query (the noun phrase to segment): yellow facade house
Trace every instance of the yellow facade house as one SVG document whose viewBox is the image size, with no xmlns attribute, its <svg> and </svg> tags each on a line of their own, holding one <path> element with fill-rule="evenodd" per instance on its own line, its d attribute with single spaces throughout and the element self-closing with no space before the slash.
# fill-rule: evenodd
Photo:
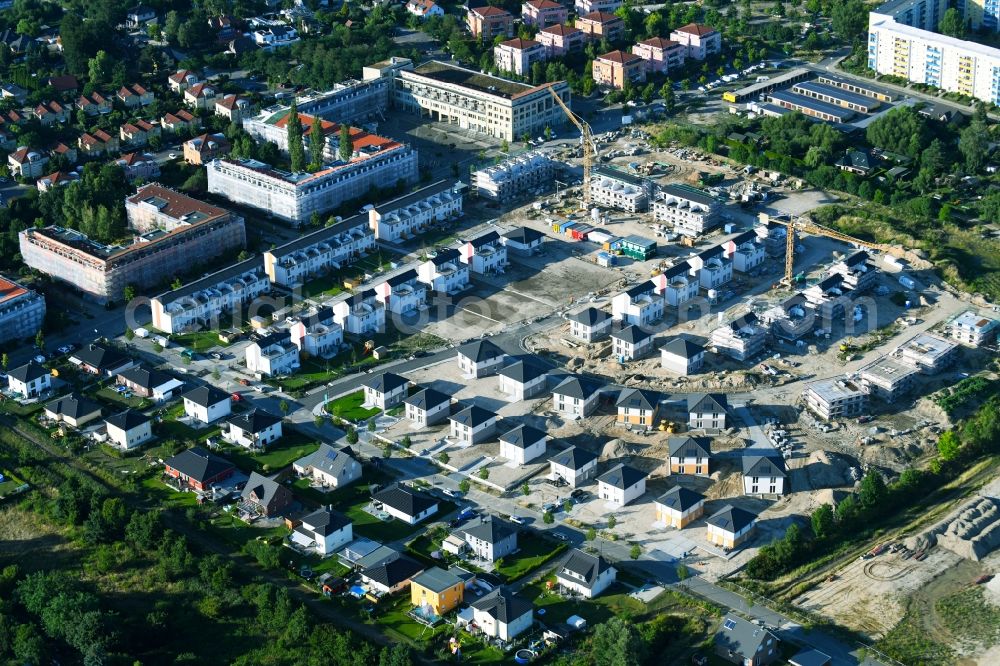
<svg viewBox="0 0 1000 666">
<path fill-rule="evenodd" d="M 411 601 L 414 606 L 431 612 L 435 615 L 442 616 L 457 607 L 464 599 L 465 583 L 456 573 L 436 567 L 430 567 L 410 580 Z"/>
</svg>

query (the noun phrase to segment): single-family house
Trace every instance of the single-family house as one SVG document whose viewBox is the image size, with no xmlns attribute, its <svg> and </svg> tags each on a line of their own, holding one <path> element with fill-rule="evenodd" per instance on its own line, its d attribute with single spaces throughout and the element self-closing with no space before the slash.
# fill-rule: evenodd
<svg viewBox="0 0 1000 666">
<path fill-rule="evenodd" d="M 450 425 L 450 436 L 462 443 L 475 444 L 491 439 L 496 431 L 498 415 L 491 411 L 475 405 L 471 405 L 449 417 Z"/>
<path fill-rule="evenodd" d="M 406 3 L 405 8 L 408 13 L 418 17 L 423 20 L 433 16 L 444 16 L 444 10 L 432 0 L 410 0 Z"/>
<path fill-rule="evenodd" d="M 498 373 L 499 381 L 499 390 L 503 393 L 507 394 L 512 403 L 530 398 L 544 391 L 547 384 L 548 370 L 539 364 L 526 360 L 522 360 L 502 368 Z"/>
<path fill-rule="evenodd" d="M 561 480 L 574 489 L 587 480 L 595 477 L 598 457 L 594 454 L 577 446 L 572 446 L 549 458 L 550 466 L 549 478 L 555 481 Z"/>
<path fill-rule="evenodd" d="M 699 372 L 704 365 L 705 349 L 701 345 L 677 336 L 669 341 L 660 348 L 661 356 L 661 366 L 672 373 L 682 376 L 688 376 Z"/>
<path fill-rule="evenodd" d="M 704 496 L 699 493 L 681 486 L 674 486 L 655 500 L 656 521 L 670 527 L 681 529 L 701 517 L 704 513 Z"/>
<path fill-rule="evenodd" d="M 484 377 L 497 372 L 502 365 L 506 354 L 494 343 L 483 338 L 466 344 L 457 349 L 457 357 L 459 368 L 463 374 L 478 378 Z"/>
<path fill-rule="evenodd" d="M 291 340 L 291 336 L 289 330 L 285 330 L 259 336 L 246 347 L 245 354 L 247 371 L 265 376 L 276 376 L 290 373 L 299 367 L 299 349 Z"/>
<path fill-rule="evenodd" d="M 399 592 L 409 585 L 412 578 L 424 570 L 424 566 L 412 558 L 396 552 L 375 565 L 364 568 L 361 573 L 361 581 L 377 596 L 390 595 Z"/>
<path fill-rule="evenodd" d="M 763 456 L 743 455 L 742 460 L 742 474 L 744 491 L 744 495 L 780 495 L 784 494 L 787 475 L 783 458 L 779 456 Z"/>
<path fill-rule="evenodd" d="M 11 370 L 7 373 L 7 385 L 10 392 L 23 398 L 28 399 L 36 398 L 49 392 L 52 387 L 51 381 L 52 377 L 50 370 L 33 361 Z"/>
<path fill-rule="evenodd" d="M 652 334 L 639 326 L 633 324 L 611 333 L 611 337 L 613 345 L 612 353 L 619 361 L 634 360 L 642 358 L 651 352 L 654 346 L 654 338 Z"/>
<path fill-rule="evenodd" d="M 678 436 L 668 438 L 668 447 L 670 474 L 687 474 L 708 477 L 711 472 L 711 441 L 705 437 Z"/>
<path fill-rule="evenodd" d="M 58 171 L 45 176 L 40 177 L 36 182 L 36 187 L 39 192 L 45 192 L 56 187 L 79 181 L 80 179 L 80 173 L 73 171 L 68 172 Z"/>
<path fill-rule="evenodd" d="M 618 464 L 598 477 L 598 496 L 602 499 L 619 507 L 624 506 L 636 499 L 645 493 L 647 475 L 638 469 L 622 464 Z"/>
<path fill-rule="evenodd" d="M 127 109 L 134 109 L 143 107 L 153 103 L 155 100 L 155 94 L 150 90 L 137 83 L 123 86 L 118 90 L 116 96 Z"/>
<path fill-rule="evenodd" d="M 541 251 L 545 238 L 545 233 L 529 227 L 519 226 L 503 234 L 501 240 L 507 248 L 508 252 L 513 251 L 518 254 L 525 255 L 535 254 Z"/>
<path fill-rule="evenodd" d="M 343 487 L 362 477 L 362 465 L 346 452 L 337 450 L 327 443 L 322 443 L 316 451 L 297 460 L 293 464 L 293 470 L 301 476 L 310 478 L 313 483 L 328 489 L 335 489 Z"/>
<path fill-rule="evenodd" d="M 241 493 L 240 508 L 250 514 L 268 517 L 279 515 L 291 506 L 295 500 L 291 491 L 272 477 L 266 477 L 256 472 L 252 472 Z"/>
<path fill-rule="evenodd" d="M 778 646 L 780 640 L 765 627 L 735 615 L 729 615 L 724 618 L 722 625 L 713 640 L 716 655 L 727 661 L 744 666 L 763 666 L 783 660 L 782 652 Z"/>
<path fill-rule="evenodd" d="M 223 432 L 223 437 L 226 441 L 243 446 L 250 449 L 259 450 L 276 441 L 282 436 L 282 418 L 255 408 L 247 412 L 230 417 L 226 422 L 227 427 Z"/>
<path fill-rule="evenodd" d="M 112 112 L 113 108 L 112 99 L 106 97 L 95 91 L 88 95 L 82 95 L 76 100 L 75 105 L 78 109 L 83 110 L 86 116 L 106 115 Z"/>
<path fill-rule="evenodd" d="M 35 179 L 44 175 L 46 171 L 49 160 L 48 156 L 38 151 L 23 146 L 8 155 L 8 166 L 11 174 L 27 179 Z"/>
<path fill-rule="evenodd" d="M 728 411 L 728 402 L 726 396 L 722 394 L 693 394 L 688 397 L 687 406 L 689 415 L 688 424 L 689 429 L 712 430 L 725 430 Z"/>
<path fill-rule="evenodd" d="M 447 419 L 450 413 L 451 396 L 431 388 L 426 388 L 415 393 L 404 400 L 406 417 L 414 426 L 423 427 L 434 425 Z"/>
<path fill-rule="evenodd" d="M 412 525 L 420 522 L 438 511 L 439 503 L 434 497 L 420 491 L 404 486 L 394 484 L 372 494 L 373 503 L 383 511 L 402 521 Z"/>
<path fill-rule="evenodd" d="M 567 316 L 570 323 L 570 333 L 573 337 L 589 343 L 602 339 L 611 332 L 614 319 L 610 314 L 593 307 L 588 307 L 578 312 Z"/>
<path fill-rule="evenodd" d="M 548 437 L 546 432 L 537 428 L 522 424 L 512 429 L 500 436 L 500 447 L 499 456 L 516 464 L 523 465 L 545 454 Z"/>
<path fill-rule="evenodd" d="M 32 110 L 32 114 L 38 119 L 41 125 L 47 127 L 57 123 L 64 123 L 70 118 L 70 109 L 54 100 L 44 103 L 40 103 Z"/>
<path fill-rule="evenodd" d="M 151 420 L 140 412 L 129 409 L 123 412 L 107 417 L 105 421 L 109 442 L 124 450 L 130 450 L 140 446 L 152 438 Z"/>
<path fill-rule="evenodd" d="M 517 541 L 518 527 L 491 514 L 474 519 L 452 532 L 464 541 L 467 549 L 473 553 L 477 559 L 493 562 L 516 551 L 518 547 Z"/>
<path fill-rule="evenodd" d="M 101 416 L 101 408 L 99 404 L 76 394 L 72 393 L 45 404 L 45 415 L 48 419 L 66 424 L 73 427 L 78 428 Z"/>
<path fill-rule="evenodd" d="M 531 602 L 513 593 L 506 588 L 500 587 L 472 603 L 473 615 L 475 623 L 486 636 L 504 641 L 512 640 L 532 626 L 533 622 L 533 607 Z"/>
<path fill-rule="evenodd" d="M 144 5 L 138 5 L 127 11 L 125 19 L 125 27 L 129 30 L 138 30 L 150 22 L 156 21 L 157 17 L 157 11 L 151 7 Z"/>
<path fill-rule="evenodd" d="M 201 120 L 185 109 L 180 109 L 171 113 L 167 113 L 161 118 L 160 123 L 162 130 L 176 134 L 192 132 L 201 127 Z"/>
<path fill-rule="evenodd" d="M 418 279 L 418 275 L 416 269 L 408 269 L 392 276 L 375 286 L 376 298 L 383 303 L 388 311 L 398 314 L 405 314 L 415 311 L 425 305 L 427 298 L 427 286 Z"/>
<path fill-rule="evenodd" d="M 602 386 L 596 381 L 582 377 L 570 376 L 553 389 L 553 406 L 554 410 L 572 418 L 580 418 L 588 416 L 595 411 L 599 404 Z"/>
<path fill-rule="evenodd" d="M 112 377 L 133 366 L 134 361 L 124 354 L 114 349 L 98 343 L 91 343 L 80 348 L 69 357 L 69 362 L 77 367 L 81 372 L 107 377 Z"/>
<path fill-rule="evenodd" d="M 289 538 L 292 543 L 300 547 L 314 552 L 321 557 L 325 557 L 335 552 L 353 540 L 353 526 L 351 520 L 342 514 L 327 507 L 323 507 L 303 517 L 300 523 L 294 529 Z"/>
<path fill-rule="evenodd" d="M 707 540 L 714 545 L 730 550 L 742 544 L 751 537 L 756 526 L 757 516 L 749 511 L 728 505 L 726 505 L 707 519 Z"/>
<path fill-rule="evenodd" d="M 383 410 L 388 410 L 403 402 L 406 397 L 410 381 L 405 377 L 390 372 L 386 372 L 378 375 L 369 375 L 362 382 L 366 405 L 375 406 Z"/>
<path fill-rule="evenodd" d="M 216 99 L 214 110 L 214 115 L 223 117 L 233 123 L 239 124 L 249 114 L 251 107 L 249 100 L 234 94 L 229 94 Z"/>
<path fill-rule="evenodd" d="M 230 394 L 209 385 L 203 385 L 195 388 L 182 395 L 185 415 L 203 424 L 212 423 L 231 414 L 232 399 Z"/>
<path fill-rule="evenodd" d="M 616 402 L 617 412 L 616 423 L 631 430 L 651 430 L 657 427 L 660 402 L 660 395 L 652 390 L 633 388 L 627 388 L 622 390 Z"/>
<path fill-rule="evenodd" d="M 230 151 L 231 145 L 223 133 L 205 133 L 185 141 L 183 145 L 183 155 L 186 162 L 193 165 L 205 165 L 217 158 L 226 156 Z"/>
<path fill-rule="evenodd" d="M 559 569 L 556 574 L 556 582 L 563 589 L 588 599 L 596 598 L 616 580 L 617 570 L 601 556 L 587 553 L 578 549 L 573 549 L 563 565 Z"/>
<path fill-rule="evenodd" d="M 612 316 L 614 320 L 621 322 L 625 325 L 636 325 L 649 326 L 657 322 L 663 317 L 664 309 L 664 299 L 657 291 L 655 282 L 650 281 L 638 284 L 613 297 L 612 302 Z"/>
<path fill-rule="evenodd" d="M 465 581 L 454 572 L 436 567 L 431 567 L 411 578 L 410 582 L 411 602 L 413 606 L 423 611 L 425 615 L 432 614 L 440 617 L 454 609 L 464 601 Z"/>
<path fill-rule="evenodd" d="M 193 447 L 167 459 L 164 463 L 164 474 L 177 480 L 182 488 L 189 488 L 197 491 L 204 492 L 214 485 L 232 476 L 235 471 L 235 466 L 227 460 L 201 447 Z"/>
<path fill-rule="evenodd" d="M 183 385 L 183 382 L 168 374 L 154 369 L 150 370 L 141 366 L 133 366 L 116 374 L 116 383 L 125 387 L 137 396 L 150 399 L 158 403 L 173 397 Z"/>
</svg>

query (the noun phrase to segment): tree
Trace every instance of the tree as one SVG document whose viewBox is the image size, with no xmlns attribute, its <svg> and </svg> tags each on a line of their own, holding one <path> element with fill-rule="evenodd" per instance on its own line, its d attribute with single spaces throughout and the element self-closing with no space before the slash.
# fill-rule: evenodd
<svg viewBox="0 0 1000 666">
<path fill-rule="evenodd" d="M 324 138 L 322 130 L 321 120 L 318 116 L 314 116 L 311 125 L 309 137 L 310 145 L 310 154 L 311 160 L 310 169 L 314 171 L 318 170 L 322 165 L 323 160 Z"/>
<path fill-rule="evenodd" d="M 971 123 L 961 131 L 958 144 L 959 151 L 964 158 L 966 171 L 973 173 L 979 172 L 985 165 L 989 149 L 989 135 L 986 123 L 975 116 Z"/>
<path fill-rule="evenodd" d="M 871 510 L 879 506 L 884 499 L 887 493 L 886 487 L 883 479 L 880 473 L 874 469 L 870 469 L 865 475 L 861 482 L 858 494 L 858 500 L 860 505 L 865 509 Z"/>
<path fill-rule="evenodd" d="M 942 16 L 938 26 L 938 31 L 943 34 L 960 39 L 965 38 L 965 23 L 961 14 L 958 9 L 952 7 L 947 9 Z"/>
<path fill-rule="evenodd" d="M 357 444 L 359 440 L 359 436 L 355 428 L 349 426 L 346 432 L 346 441 L 351 445 Z"/>
<path fill-rule="evenodd" d="M 404 435 L 400 442 L 401 446 L 406 449 L 409 449 L 412 445 L 412 440 L 409 435 Z"/>
<path fill-rule="evenodd" d="M 469 479 L 463 479 L 459 484 L 459 489 L 461 493 L 466 493 L 470 490 L 471 486 Z"/>
<path fill-rule="evenodd" d="M 36 347 L 40 350 L 44 350 L 45 342 L 43 331 L 39 330 L 35 336 L 35 343 Z"/>
<path fill-rule="evenodd" d="M 136 289 L 134 285 L 129 284 L 124 287 L 123 292 L 123 298 L 126 303 L 131 302 L 136 296 Z"/>
<path fill-rule="evenodd" d="M 638 544 L 633 544 L 630 550 L 630 555 L 631 559 L 636 560 L 642 555 L 642 547 Z"/>
<path fill-rule="evenodd" d="M 480 479 L 485 480 L 489 478 L 490 473 L 488 468 L 484 466 L 479 469 L 478 475 Z"/>
<path fill-rule="evenodd" d="M 325 419 L 322 415 L 318 414 L 314 416 L 313 423 L 316 428 L 320 428 L 324 425 Z"/>
<path fill-rule="evenodd" d="M 841 39 L 851 42 L 859 40 L 867 27 L 868 17 L 868 8 L 862 0 L 847 0 L 843 2 L 832 3 L 831 18 L 833 30 Z"/>
<path fill-rule="evenodd" d="M 663 85 L 660 90 L 660 94 L 664 102 L 664 105 L 667 113 L 673 113 L 676 107 L 676 97 L 672 82 L 668 79 Z"/>
<path fill-rule="evenodd" d="M 412 666 L 413 662 L 410 648 L 403 644 L 398 643 L 390 647 L 386 647 L 382 649 L 380 653 L 378 666 Z"/>
<path fill-rule="evenodd" d="M 530 487 L 528 482 L 524 482 L 521 488 L 522 495 L 525 496 L 529 496 L 531 491 Z"/>
<path fill-rule="evenodd" d="M 8 367 L 9 363 L 9 355 L 5 352 L 0 355 L 0 366 L 2 366 L 3 370 L 6 371 Z"/>
<path fill-rule="evenodd" d="M 500 148 L 500 152 L 505 153 L 509 153 L 510 148 L 509 143 L 506 139 L 501 140 Z"/>
<path fill-rule="evenodd" d="M 446 465 L 450 462 L 450 455 L 446 452 L 442 452 L 436 457 L 441 464 Z"/>
<path fill-rule="evenodd" d="M 615 617 L 595 628 L 591 644 L 591 662 L 604 666 L 638 666 L 642 664 L 645 656 L 644 643 L 639 635 L 632 622 L 620 617 Z"/>
<path fill-rule="evenodd" d="M 353 144 L 350 133 L 350 126 L 346 123 L 341 125 L 339 135 L 339 157 L 344 162 L 349 162 L 353 154 Z"/>
<path fill-rule="evenodd" d="M 589 527 L 586 532 L 585 537 L 586 541 L 592 541 L 596 540 L 597 536 L 597 532 L 595 528 Z"/>
<path fill-rule="evenodd" d="M 554 515 L 549 511 L 543 512 L 543 524 L 554 524 Z"/>
<path fill-rule="evenodd" d="M 676 567 L 676 573 L 679 581 L 683 581 L 690 577 L 690 571 L 687 566 L 681 564 Z"/>
<path fill-rule="evenodd" d="M 115 64 L 114 60 L 105 50 L 99 50 L 88 62 L 88 70 L 90 82 L 95 86 L 105 85 L 110 81 Z"/>
<path fill-rule="evenodd" d="M 814 534 L 817 538 L 821 539 L 829 537 L 832 533 L 834 529 L 834 514 L 833 507 L 828 504 L 823 504 L 812 512 L 811 517 L 811 527 Z"/>
<path fill-rule="evenodd" d="M 305 166 L 305 157 L 302 136 L 303 130 L 296 103 L 293 99 L 288 116 L 288 121 L 286 125 L 288 148 L 290 163 L 290 167 L 293 172 L 300 172 L 304 170 Z"/>
<path fill-rule="evenodd" d="M 367 421 L 366 428 L 368 432 L 375 432 L 377 427 L 375 418 L 372 418 Z"/>
<path fill-rule="evenodd" d="M 134 339 L 135 335 L 134 331 L 127 324 L 124 330 L 124 336 L 127 341 L 130 341 Z"/>
<path fill-rule="evenodd" d="M 939 438 L 937 446 L 940 457 L 944 461 L 949 461 L 954 459 L 958 456 L 961 445 L 961 442 L 957 434 L 954 430 L 950 430 L 943 433 Z"/>
<path fill-rule="evenodd" d="M 902 153 L 911 157 L 916 157 L 929 145 L 930 135 L 926 121 L 915 111 L 910 107 L 897 107 L 872 122 L 866 129 L 866 138 L 870 144 L 894 152 Z"/>
<path fill-rule="evenodd" d="M 383 445 L 382 450 L 382 454 L 384 458 L 388 459 L 392 457 L 393 452 L 393 448 L 391 444 L 387 442 Z"/>
<path fill-rule="evenodd" d="M 607 527 L 610 529 L 614 529 L 617 523 L 617 519 L 614 515 L 610 515 L 608 518 L 607 523 Z"/>
<path fill-rule="evenodd" d="M 174 290 L 180 289 L 183 285 L 183 281 L 179 277 L 175 277 L 171 284 L 171 289 Z"/>
<path fill-rule="evenodd" d="M 287 400 L 282 399 L 279 403 L 279 409 L 283 415 L 287 415 L 290 408 L 290 406 Z"/>
</svg>

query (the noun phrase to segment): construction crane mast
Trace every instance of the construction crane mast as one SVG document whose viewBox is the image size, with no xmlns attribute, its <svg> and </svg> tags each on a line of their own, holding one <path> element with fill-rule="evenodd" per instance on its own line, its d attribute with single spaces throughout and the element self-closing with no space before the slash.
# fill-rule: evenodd
<svg viewBox="0 0 1000 666">
<path fill-rule="evenodd" d="M 551 85 L 548 90 L 566 116 L 577 128 L 581 132 L 583 151 L 583 180 L 582 187 L 584 208 L 589 210 L 590 202 L 590 182 L 591 170 L 595 148 L 593 142 L 592 133 L 588 123 L 573 113 L 559 95 L 555 91 Z"/>
<path fill-rule="evenodd" d="M 817 224 L 806 218 L 792 218 L 788 221 L 773 219 L 765 213 L 759 213 L 759 219 L 761 223 L 766 224 L 772 221 L 787 227 L 786 240 L 785 273 L 781 283 L 787 287 L 792 287 L 794 276 L 794 257 L 796 232 L 822 236 L 830 238 L 869 249 L 883 252 L 898 257 L 902 257 L 904 250 L 896 246 L 868 242 Z"/>
</svg>

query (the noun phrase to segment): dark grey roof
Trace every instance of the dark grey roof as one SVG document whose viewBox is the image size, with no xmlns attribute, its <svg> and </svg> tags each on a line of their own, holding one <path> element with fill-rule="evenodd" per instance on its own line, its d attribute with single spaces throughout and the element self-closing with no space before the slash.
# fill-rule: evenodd
<svg viewBox="0 0 1000 666">
<path fill-rule="evenodd" d="M 661 347 L 661 350 L 673 355 L 689 360 L 705 352 L 702 346 L 683 338 L 674 338 Z"/>
<path fill-rule="evenodd" d="M 854 267 L 859 265 L 863 265 L 869 260 L 870 256 L 868 252 L 863 250 L 858 250 L 843 260 L 844 264 L 849 267 Z"/>
<path fill-rule="evenodd" d="M 695 202 L 703 205 L 710 206 L 719 203 L 717 199 L 707 192 L 693 187 L 687 186 L 687 187 L 675 184 L 668 184 L 661 187 L 660 191 L 675 197 Z"/>
<path fill-rule="evenodd" d="M 445 191 L 453 189 L 460 181 L 445 179 L 436 182 L 413 192 L 385 202 L 374 205 L 374 209 L 383 216 L 397 210 L 402 209 Z"/>
<path fill-rule="evenodd" d="M 390 393 L 398 388 L 409 384 L 409 380 L 403 376 L 390 372 L 386 372 L 378 375 L 369 375 L 363 379 L 362 386 L 370 388 L 382 394 Z"/>
<path fill-rule="evenodd" d="M 647 475 L 643 472 L 632 467 L 622 464 L 618 464 L 600 476 L 597 481 L 605 483 L 619 489 L 627 489 L 646 479 Z"/>
<path fill-rule="evenodd" d="M 158 370 L 150 370 L 140 366 L 134 366 L 119 373 L 118 376 L 131 383 L 135 384 L 144 389 L 150 390 L 163 385 L 171 381 L 175 381 L 174 377 Z"/>
<path fill-rule="evenodd" d="M 497 414 L 476 405 L 472 405 L 451 416 L 449 420 L 474 428 L 485 423 L 491 419 L 497 418 Z"/>
<path fill-rule="evenodd" d="M 408 516 L 415 516 L 438 504 L 438 501 L 429 495 L 403 486 L 393 485 L 378 491 L 372 495 L 372 499 L 395 509 Z"/>
<path fill-rule="evenodd" d="M 597 455 L 574 445 L 563 451 L 549 458 L 549 461 L 561 466 L 574 470 L 578 470 L 597 459 Z"/>
<path fill-rule="evenodd" d="M 483 246 L 497 242 L 500 240 L 500 235 L 495 231 L 490 231 L 468 241 L 472 246 L 472 247 L 477 249 Z"/>
<path fill-rule="evenodd" d="M 114 349 L 108 348 L 98 344 L 92 343 L 82 348 L 71 356 L 83 364 L 102 370 L 107 370 L 118 366 L 128 361 L 128 357 Z"/>
<path fill-rule="evenodd" d="M 702 411 L 715 411 L 724 412 L 728 411 L 728 402 L 726 396 L 722 394 L 694 394 L 688 397 L 687 403 L 689 412 Z"/>
<path fill-rule="evenodd" d="M 362 572 L 364 576 L 386 587 L 394 587 L 411 578 L 423 570 L 424 566 L 409 556 L 397 554 L 372 567 L 366 569 Z"/>
<path fill-rule="evenodd" d="M 182 395 L 182 398 L 189 400 L 195 404 L 206 408 L 224 401 L 231 400 L 231 395 L 210 385 L 203 385 L 195 388 Z"/>
<path fill-rule="evenodd" d="M 409 282 L 417 280 L 418 276 L 415 269 L 408 269 L 394 275 L 386 279 L 385 282 L 391 286 L 397 286 Z"/>
<path fill-rule="evenodd" d="M 611 315 L 606 312 L 593 307 L 589 307 L 567 317 L 570 321 L 574 321 L 587 326 L 595 326 L 611 318 Z"/>
<path fill-rule="evenodd" d="M 53 413 L 76 420 L 88 415 L 95 413 L 100 413 L 101 409 L 100 405 L 84 397 L 79 396 L 74 393 L 72 393 L 46 404 L 45 409 Z"/>
<path fill-rule="evenodd" d="M 201 447 L 194 447 L 170 458 L 165 461 L 165 465 L 198 482 L 204 482 L 217 476 L 228 469 L 233 469 L 234 465 L 227 460 Z"/>
<path fill-rule="evenodd" d="M 50 374 L 49 370 L 40 364 L 32 361 L 28 363 L 13 369 L 8 372 L 9 377 L 22 382 L 26 383 Z"/>
<path fill-rule="evenodd" d="M 241 494 L 241 499 L 267 508 L 275 500 L 284 500 L 287 496 L 291 496 L 291 491 L 286 488 L 272 478 L 266 477 L 256 472 L 252 472 Z"/>
<path fill-rule="evenodd" d="M 659 403 L 659 396 L 656 392 L 644 389 L 632 388 L 622 389 L 615 406 L 622 407 L 640 409 L 655 409 Z"/>
<path fill-rule="evenodd" d="M 838 288 L 845 291 L 850 291 L 847 287 L 843 286 L 844 276 L 840 273 L 833 273 L 815 284 L 816 286 L 824 292 L 834 288 Z"/>
<path fill-rule="evenodd" d="M 612 338 L 621 340 L 627 343 L 636 344 L 652 337 L 652 334 L 645 331 L 639 326 L 635 325 L 630 325 L 622 329 L 611 334 Z"/>
<path fill-rule="evenodd" d="M 704 496 L 692 490 L 679 486 L 675 486 L 656 499 L 656 502 L 669 508 L 679 512 L 683 512 L 695 506 L 700 502 L 704 501 Z"/>
<path fill-rule="evenodd" d="M 648 187 L 651 181 L 644 177 L 626 172 L 611 166 L 595 166 L 592 171 L 592 178 L 597 177 L 605 177 L 610 179 L 628 183 L 643 188 Z"/>
<path fill-rule="evenodd" d="M 725 248 L 721 245 L 715 245 L 701 252 L 697 255 L 703 262 L 714 258 L 723 256 L 725 252 Z"/>
<path fill-rule="evenodd" d="M 641 295 L 654 292 L 657 286 L 651 281 L 646 281 L 625 290 L 625 293 L 634 298 Z"/>
<path fill-rule="evenodd" d="M 581 377 L 573 376 L 569 376 L 553 390 L 554 394 L 564 395 L 570 397 L 582 399 L 586 399 L 599 392 L 602 387 L 597 381 Z"/>
<path fill-rule="evenodd" d="M 547 436 L 546 432 L 528 425 L 520 425 L 505 433 L 500 437 L 500 441 L 511 444 L 519 448 L 524 449 L 529 446 L 533 445 Z"/>
<path fill-rule="evenodd" d="M 749 312 L 744 314 L 730 323 L 730 328 L 735 332 L 742 330 L 742 329 L 755 326 L 759 324 L 759 319 L 756 314 L 752 312 Z"/>
<path fill-rule="evenodd" d="M 351 456 L 344 452 L 335 449 L 329 444 L 323 442 L 315 452 L 297 460 L 295 464 L 301 467 L 310 467 L 321 470 L 334 476 L 339 477 L 345 468 L 356 462 Z"/>
<path fill-rule="evenodd" d="M 742 460 L 743 476 L 749 476 L 772 477 L 786 477 L 785 466 L 783 460 L 780 456 L 744 456 Z"/>
<path fill-rule="evenodd" d="M 528 245 L 532 244 L 544 238 L 545 234 L 536 229 L 520 226 L 502 235 L 509 240 Z"/>
<path fill-rule="evenodd" d="M 179 288 L 157 295 L 156 299 L 164 305 L 171 303 L 183 297 L 211 288 L 235 277 L 252 272 L 259 276 L 264 276 L 264 264 L 262 255 L 230 266 L 184 285 Z"/>
<path fill-rule="evenodd" d="M 809 648 L 797 654 L 789 660 L 790 666 L 829 666 L 832 662 L 831 657 L 815 649 Z"/>
<path fill-rule="evenodd" d="M 410 396 L 404 400 L 405 404 L 412 405 L 420 409 L 426 410 L 444 403 L 450 403 L 451 396 L 432 388 L 426 388 Z"/>
<path fill-rule="evenodd" d="M 453 248 L 446 248 L 437 252 L 436 256 L 429 259 L 435 266 L 440 266 L 447 263 L 456 263 L 460 261 L 460 254 L 458 250 Z"/>
<path fill-rule="evenodd" d="M 587 587 L 591 587 L 597 581 L 601 574 L 611 568 L 611 564 L 604 559 L 603 557 L 584 552 L 578 549 L 574 549 L 569 556 L 561 569 L 582 576 Z"/>
<path fill-rule="evenodd" d="M 352 524 L 351 520 L 342 514 L 329 508 L 322 508 L 302 518 L 303 525 L 307 525 L 314 531 L 324 536 L 332 534 L 342 529 L 346 526 Z"/>
<path fill-rule="evenodd" d="M 502 356 L 505 354 L 497 345 L 490 341 L 485 339 L 470 342 L 458 348 L 457 353 L 466 357 L 476 363 L 478 363 Z"/>
<path fill-rule="evenodd" d="M 776 645 L 778 639 L 765 629 L 737 616 L 730 615 L 725 618 L 713 641 L 718 649 L 728 651 L 745 658 L 754 658 L 761 646 L 766 644 L 769 639 L 774 640 Z"/>
<path fill-rule="evenodd" d="M 874 166 L 871 156 L 865 151 L 855 150 L 849 150 L 841 158 L 837 160 L 836 165 L 855 168 L 865 170 L 872 170 Z"/>
<path fill-rule="evenodd" d="M 669 455 L 672 457 L 676 456 L 683 457 L 711 457 L 711 443 L 709 438 L 681 436 L 668 438 Z"/>
<path fill-rule="evenodd" d="M 707 523 L 720 528 L 734 533 L 738 532 L 756 520 L 757 516 L 749 511 L 735 507 L 731 505 L 726 505 L 721 509 L 707 519 Z"/>
<path fill-rule="evenodd" d="M 455 573 L 450 570 L 445 570 L 438 567 L 431 567 L 418 574 L 411 579 L 411 583 L 438 593 L 445 591 L 456 585 L 462 584 L 463 580 Z"/>
<path fill-rule="evenodd" d="M 691 271 L 692 267 L 690 263 L 686 261 L 681 261 L 665 269 L 662 274 L 664 278 L 668 279 L 687 274 Z"/>
<path fill-rule="evenodd" d="M 311 233 L 302 236 L 291 242 L 269 251 L 276 259 L 324 242 L 329 242 L 339 246 L 333 239 L 344 233 L 356 228 L 364 229 L 367 234 L 368 226 L 368 215 L 366 211 L 364 214 L 355 215 L 329 227 L 325 227 Z"/>
<path fill-rule="evenodd" d="M 485 612 L 499 622 L 505 624 L 509 624 L 529 613 L 534 609 L 531 602 L 517 595 L 505 588 L 500 587 L 471 604 L 473 608 Z"/>
<path fill-rule="evenodd" d="M 458 534 L 466 534 L 491 544 L 497 544 L 510 536 L 518 533 L 518 528 L 510 523 L 494 516 L 488 515 L 476 519 L 458 529 Z"/>
<path fill-rule="evenodd" d="M 128 431 L 145 424 L 149 422 L 149 418 L 140 412 L 132 410 L 126 410 L 126 411 L 106 417 L 105 422 L 122 430 Z"/>
<path fill-rule="evenodd" d="M 250 411 L 239 415 L 233 416 L 227 420 L 227 423 L 232 425 L 244 432 L 259 433 L 282 421 L 281 417 L 275 416 L 258 409 L 254 409 Z"/>
<path fill-rule="evenodd" d="M 275 345 L 279 345 L 285 347 L 292 345 L 290 330 L 286 329 L 257 336 L 253 338 L 253 342 L 262 350 Z"/>
<path fill-rule="evenodd" d="M 522 360 L 501 369 L 499 374 L 512 380 L 523 384 L 529 382 L 548 373 L 548 369 L 534 362 Z"/>
</svg>

